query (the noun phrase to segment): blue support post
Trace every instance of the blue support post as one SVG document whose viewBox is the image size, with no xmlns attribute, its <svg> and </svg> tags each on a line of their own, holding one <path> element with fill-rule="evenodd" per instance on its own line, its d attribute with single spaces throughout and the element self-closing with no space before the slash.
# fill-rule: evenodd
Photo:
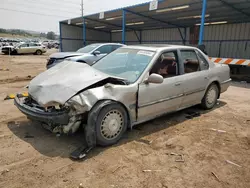
<svg viewBox="0 0 250 188">
<path fill-rule="evenodd" d="M 203 0 L 202 11 L 201 23 L 200 27 L 199 40 L 199 44 L 200 46 L 203 42 L 204 27 L 205 20 L 206 10 L 207 0 Z"/>
<path fill-rule="evenodd" d="M 62 35 L 61 22 L 59 22 L 59 29 L 60 35 L 59 42 L 60 44 L 59 43 L 60 47 L 60 52 L 62 52 Z"/>
<path fill-rule="evenodd" d="M 139 33 L 140 31 L 140 45 L 142 42 L 142 31 L 140 29 Z"/>
<path fill-rule="evenodd" d="M 122 25 L 122 43 L 125 44 L 126 42 L 126 12 L 127 11 L 123 10 Z"/>
<path fill-rule="evenodd" d="M 86 25 L 84 17 L 83 20 L 83 45 L 86 46 Z"/>
<path fill-rule="evenodd" d="M 187 28 L 184 28 L 184 34 L 185 32 L 184 37 L 184 45 L 186 45 L 187 32 Z"/>
</svg>

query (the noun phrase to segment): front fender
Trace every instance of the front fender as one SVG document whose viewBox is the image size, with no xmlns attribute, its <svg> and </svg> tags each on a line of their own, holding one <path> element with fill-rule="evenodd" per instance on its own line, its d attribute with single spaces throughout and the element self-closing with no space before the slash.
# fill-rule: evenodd
<svg viewBox="0 0 250 188">
<path fill-rule="evenodd" d="M 90 65 L 91 61 L 89 56 L 85 55 L 86 56 L 80 56 L 73 58 L 73 61 L 86 63 Z"/>
<path fill-rule="evenodd" d="M 137 87 L 130 86 L 124 85 L 120 85 L 106 84 L 106 85 L 99 87 L 87 90 L 80 93 L 71 98 L 67 103 L 69 105 L 77 105 L 79 109 L 78 111 L 82 113 L 91 111 L 91 110 L 97 103 L 102 102 L 109 100 L 116 102 L 120 104 L 124 107 L 127 112 L 129 119 L 129 123 L 131 126 L 135 120 L 136 122 L 136 97 Z"/>
</svg>

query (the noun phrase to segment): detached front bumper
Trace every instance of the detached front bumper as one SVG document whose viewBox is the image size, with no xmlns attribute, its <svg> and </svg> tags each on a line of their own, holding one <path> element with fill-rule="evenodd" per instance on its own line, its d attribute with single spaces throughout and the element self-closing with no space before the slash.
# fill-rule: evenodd
<svg viewBox="0 0 250 188">
<path fill-rule="evenodd" d="M 50 124 L 59 125 L 66 125 L 69 123 L 69 119 L 70 119 L 68 114 L 66 111 L 58 112 L 46 112 L 42 110 L 35 107 L 31 107 L 23 103 L 23 98 L 18 98 L 17 96 L 14 100 L 14 103 L 20 111 L 24 114 L 30 119 L 44 123 L 50 125 Z"/>
</svg>

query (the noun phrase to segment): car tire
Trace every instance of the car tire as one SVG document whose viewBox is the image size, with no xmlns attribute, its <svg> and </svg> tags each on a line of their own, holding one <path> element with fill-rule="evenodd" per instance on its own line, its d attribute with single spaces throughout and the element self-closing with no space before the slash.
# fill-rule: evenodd
<svg viewBox="0 0 250 188">
<path fill-rule="evenodd" d="M 34 53 L 37 55 L 42 55 L 42 51 L 40 50 L 38 50 Z"/>
<path fill-rule="evenodd" d="M 122 105 L 118 103 L 111 101 L 104 105 L 100 102 L 95 108 L 97 113 L 98 114 L 92 113 L 96 115 L 90 115 L 89 113 L 91 120 L 92 118 L 92 122 L 95 122 L 96 138 L 97 144 L 101 146 L 109 146 L 114 144 L 118 142 L 121 138 L 124 133 L 127 129 L 128 120 L 128 116 L 126 111 Z"/>
<path fill-rule="evenodd" d="M 219 94 L 219 90 L 218 86 L 214 83 L 212 83 L 208 88 L 202 100 L 201 105 L 203 108 L 208 110 L 213 108 L 217 102 L 217 101 Z"/>
<path fill-rule="evenodd" d="M 11 55 L 12 54 L 13 55 L 17 55 L 17 51 L 16 50 L 12 51 Z"/>
</svg>

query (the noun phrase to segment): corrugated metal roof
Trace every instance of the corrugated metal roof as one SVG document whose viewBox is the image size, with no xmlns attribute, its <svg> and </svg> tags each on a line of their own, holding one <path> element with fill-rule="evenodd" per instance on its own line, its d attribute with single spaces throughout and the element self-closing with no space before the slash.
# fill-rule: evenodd
<svg viewBox="0 0 250 188">
<path fill-rule="evenodd" d="M 106 15 L 108 13 L 116 13 L 114 12 L 118 13 L 118 12 L 123 10 L 124 9 L 134 7 L 138 7 L 150 4 L 150 3 L 152 0 L 147 2 L 136 4 L 131 5 L 119 8 L 105 11 Z M 84 15 L 84 17 L 89 17 L 95 15 L 99 15 L 99 13 L 92 13 L 94 14 Z M 77 18 L 72 18 L 72 20 L 79 19 L 80 19 L 81 21 L 82 17 L 75 17 Z M 60 21 L 62 22 L 66 22 L 68 20 L 62 20 L 64 21 Z M 165 0 L 159 0 L 159 2 L 160 2 Z"/>
<path fill-rule="evenodd" d="M 143 30 L 161 28 L 188 27 L 200 23 L 200 18 L 202 6 L 202 0 L 159 0 L 158 9 L 153 11 L 149 11 L 149 2 L 147 2 L 142 4 L 125 7 L 105 12 L 105 16 L 104 19 L 99 19 L 99 13 L 85 16 L 84 17 L 86 20 L 88 28 L 93 28 L 101 26 L 105 26 L 102 28 L 95 28 L 101 31 L 106 31 L 117 30 L 121 29 L 122 25 L 122 10 L 126 10 L 126 24 L 130 23 L 143 22 L 143 24 L 125 26 L 127 30 Z M 207 0 L 207 9 L 206 14 L 209 16 L 206 18 L 206 22 L 215 22 L 226 21 L 229 23 L 235 23 L 250 22 L 250 15 L 249 11 L 250 7 L 250 0 Z M 71 24 L 74 25 L 78 24 L 82 22 L 82 18 L 71 18 Z M 173 8 L 176 10 L 164 10 Z M 67 19 L 61 22 L 67 23 Z M 108 18 L 117 18 L 112 20 Z"/>
</svg>

